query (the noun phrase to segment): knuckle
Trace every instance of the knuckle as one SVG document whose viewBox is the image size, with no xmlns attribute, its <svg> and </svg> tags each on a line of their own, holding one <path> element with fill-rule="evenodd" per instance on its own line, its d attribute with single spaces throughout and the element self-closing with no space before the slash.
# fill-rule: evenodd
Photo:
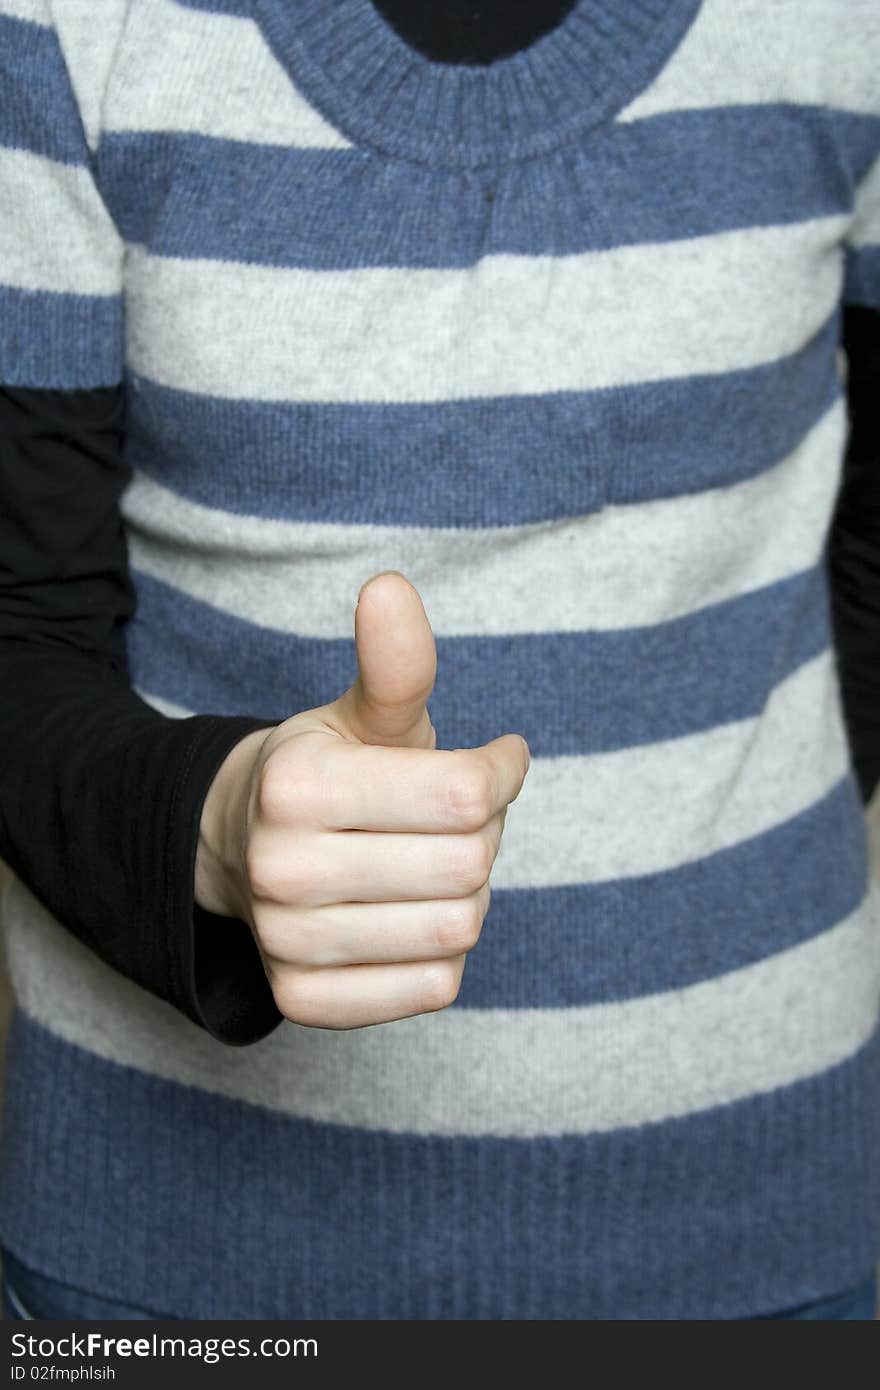
<svg viewBox="0 0 880 1390">
<path fill-rule="evenodd" d="M 252 913 L 253 929 L 259 947 L 264 956 L 273 959 L 280 959 L 283 942 L 273 917 L 266 914 L 263 903 L 256 903 L 253 907 Z"/>
<path fill-rule="evenodd" d="M 278 873 L 277 878 L 281 881 L 284 900 L 289 903 L 308 902 L 316 884 L 317 878 L 314 867 L 309 858 L 303 853 L 292 853 L 287 856 L 283 871 Z"/>
<path fill-rule="evenodd" d="M 286 912 L 281 920 L 276 912 L 267 912 L 259 904 L 254 910 L 254 928 L 260 944 L 264 951 L 272 957 L 288 963 L 314 964 L 311 933 L 307 925 L 295 915 Z"/>
<path fill-rule="evenodd" d="M 488 771 L 481 767 L 474 767 L 451 783 L 447 790 L 448 805 L 456 822 L 466 829 L 476 830 L 483 826 L 492 814 L 493 800 L 493 789 Z"/>
<path fill-rule="evenodd" d="M 246 847 L 244 853 L 244 864 L 251 893 L 254 898 L 271 899 L 275 897 L 278 885 L 276 871 L 262 848 L 251 840 Z"/>
<path fill-rule="evenodd" d="M 281 864 L 277 856 L 268 854 L 265 849 L 249 845 L 245 848 L 244 861 L 251 893 L 254 899 L 290 903 L 307 900 L 314 883 L 313 871 L 307 856 L 301 853 L 289 853 Z"/>
<path fill-rule="evenodd" d="M 279 759 L 269 756 L 259 771 L 256 800 L 258 811 L 261 817 L 270 820 L 282 819 L 287 801 L 288 781 Z"/>
<path fill-rule="evenodd" d="M 257 805 L 260 816 L 269 821 L 286 821 L 311 818 L 316 809 L 316 797 L 312 779 L 295 772 L 279 757 L 268 757 L 260 772 L 257 793 Z"/>
<path fill-rule="evenodd" d="M 476 900 L 469 899 L 458 903 L 447 911 L 437 926 L 436 937 L 438 945 L 444 950 L 457 953 L 471 949 L 476 943 L 481 932 L 483 916 L 480 906 Z"/>
<path fill-rule="evenodd" d="M 320 1001 L 314 986 L 314 982 L 307 972 L 287 969 L 277 978 L 273 986 L 273 993 L 276 1005 L 283 1016 L 290 1021 L 305 1024 L 314 1023 L 318 1013 Z"/>
<path fill-rule="evenodd" d="M 290 958 L 309 967 L 321 967 L 338 965 L 344 963 L 345 956 L 338 946 L 332 932 L 328 932 L 313 915 L 301 916 L 294 916 L 284 929 L 286 944 L 285 948 Z"/>
<path fill-rule="evenodd" d="M 461 963 L 457 962 L 438 961 L 425 968 L 423 984 L 423 1012 L 437 1011 L 449 1006 L 456 998 L 459 992 L 462 973 Z"/>
<path fill-rule="evenodd" d="M 484 837 L 475 835 L 466 842 L 465 847 L 461 850 L 454 870 L 456 881 L 462 884 L 471 892 L 475 891 L 483 885 L 490 875 L 494 859 L 493 850 Z"/>
</svg>

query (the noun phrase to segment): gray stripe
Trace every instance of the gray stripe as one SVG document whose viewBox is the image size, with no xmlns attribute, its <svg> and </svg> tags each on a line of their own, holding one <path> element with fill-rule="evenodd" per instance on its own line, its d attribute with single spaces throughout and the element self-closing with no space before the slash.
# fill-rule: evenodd
<svg viewBox="0 0 880 1390">
<path fill-rule="evenodd" d="M 41 155 L 0 147 L 0 187 L 3 191 L 4 213 L 0 221 L 0 283 L 20 289 L 103 295 L 119 294 L 121 287 L 122 242 L 86 168 L 53 161 Z"/>
<path fill-rule="evenodd" d="M 665 622 L 740 596 L 813 567 L 819 560 L 839 481 L 847 415 L 839 398 L 788 457 L 749 481 L 636 505 L 612 506 L 589 515 L 547 523 L 475 529 L 300 523 L 240 517 L 187 500 L 138 472 L 122 495 L 121 508 L 127 524 L 131 566 L 203 602 L 253 623 L 300 636 L 334 639 L 351 637 L 358 590 L 371 573 L 399 568 L 420 591 L 435 634 L 446 637 L 613 630 Z"/>
<path fill-rule="evenodd" d="M 100 139 L 104 102 L 110 74 L 117 56 L 120 36 L 132 11 L 138 9 L 128 0 L 101 0 L 100 23 L 96 22 L 94 0 L 64 0 L 63 4 L 52 5 L 51 22 L 57 33 L 89 145 L 93 152 L 97 150 Z"/>
<path fill-rule="evenodd" d="M 306 101 L 272 53 L 253 18 L 193 10 L 162 0 L 140 0 L 129 8 L 128 23 L 109 92 L 105 120 L 107 131 L 142 130 L 191 132 L 266 145 L 349 149 L 351 144 Z M 88 51 L 82 51 L 83 62 L 88 62 Z M 91 16 L 89 34 L 96 28 Z"/>
<path fill-rule="evenodd" d="M 693 23 L 661 72 L 617 118 L 621 120 L 643 119 L 666 111 L 757 103 L 793 102 L 875 114 L 877 110 L 877 53 L 880 42 L 880 9 L 875 0 L 849 0 L 843 24 L 841 6 L 824 0 L 772 0 L 735 0 L 704 0 Z"/>
<path fill-rule="evenodd" d="M 857 187 L 855 199 L 856 210 L 848 240 L 853 247 L 858 248 L 863 246 L 880 244 L 880 158 L 879 156 Z"/>
<path fill-rule="evenodd" d="M 837 248 L 848 218 L 836 215 L 787 225 L 745 229 L 665 243 L 622 247 L 567 256 L 491 255 L 464 269 L 376 267 L 335 271 L 153 256 L 141 245 L 131 245 L 127 268 L 127 352 L 132 367 L 162 385 L 229 398 L 340 401 L 424 401 L 585 389 L 743 369 L 796 352 L 815 335 L 838 304 L 843 269 Z M 626 285 L 628 312 L 621 314 L 620 285 Z"/>
<path fill-rule="evenodd" d="M 603 1131 L 685 1115 L 807 1078 L 852 1056 L 869 1038 L 880 1012 L 880 921 L 876 883 L 857 912 L 819 936 L 749 966 L 696 985 L 622 1002 L 567 1009 L 445 1011 L 351 1031 L 312 1029 L 284 1022 L 270 1037 L 241 1050 L 215 1042 L 175 1010 L 113 971 L 62 928 L 16 878 L 6 896 L 9 960 L 15 994 L 26 1012 L 57 1035 L 102 1057 L 208 1091 L 321 1121 L 413 1133 L 519 1136 Z"/>
<path fill-rule="evenodd" d="M 728 723 L 700 733 L 643 746 L 579 757 L 536 758 L 517 800 L 510 806 L 491 881 L 499 887 L 526 887 L 600 881 L 667 870 L 753 837 L 799 813 L 826 794 L 849 767 L 849 752 L 840 704 L 833 652 L 826 650 L 776 686 L 758 718 Z"/>
<path fill-rule="evenodd" d="M 46 26 L 49 22 L 47 0 L 0 0 L 0 15 L 26 20 Z"/>
</svg>

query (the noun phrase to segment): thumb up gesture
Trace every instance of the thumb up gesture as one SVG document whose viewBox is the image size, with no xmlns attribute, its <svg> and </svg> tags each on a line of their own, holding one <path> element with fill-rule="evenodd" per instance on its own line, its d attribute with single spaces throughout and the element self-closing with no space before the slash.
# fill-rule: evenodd
<svg viewBox="0 0 880 1390">
<path fill-rule="evenodd" d="M 516 734 L 506 734 L 474 749 L 439 750 L 426 705 L 437 675 L 434 637 L 417 590 L 398 571 L 383 571 L 362 586 L 354 617 L 359 677 L 337 700 L 248 735 L 231 750 L 212 782 L 203 807 L 196 865 L 196 900 L 209 911 L 240 917 L 250 924 L 279 1011 L 299 1024 L 339 1029 L 359 1027 L 444 1008 L 457 997 L 468 950 L 477 942 L 490 901 L 489 876 L 500 845 L 507 805 L 519 795 L 530 762 L 526 743 Z"/>
</svg>

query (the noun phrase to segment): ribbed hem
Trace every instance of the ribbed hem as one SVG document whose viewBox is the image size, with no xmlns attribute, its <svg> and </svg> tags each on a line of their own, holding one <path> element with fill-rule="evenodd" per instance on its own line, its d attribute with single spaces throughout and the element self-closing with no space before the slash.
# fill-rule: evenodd
<svg viewBox="0 0 880 1390">
<path fill-rule="evenodd" d="M 556 27 L 521 51 L 483 66 L 437 62 L 411 47 L 368 0 L 296 0 L 256 0 L 256 13 L 271 47 L 309 102 L 354 143 L 362 143 L 394 156 L 437 167 L 470 168 L 534 157 L 612 117 L 648 83 L 681 39 L 699 9 L 699 0 L 617 0 L 613 7 L 602 0 L 579 0 Z"/>
<path fill-rule="evenodd" d="M 360 1129 L 296 1118 L 112 1063 L 63 1041 L 18 1012 L 11 1031 L 0 1165 L 0 1238 L 31 1269 L 81 1289 L 169 1316 L 196 1318 L 315 1318 L 680 1320 L 750 1318 L 833 1295 L 864 1281 L 880 1253 L 880 1033 L 846 1062 L 795 1084 L 682 1118 L 604 1133 L 520 1139 L 423 1136 Z"/>
</svg>

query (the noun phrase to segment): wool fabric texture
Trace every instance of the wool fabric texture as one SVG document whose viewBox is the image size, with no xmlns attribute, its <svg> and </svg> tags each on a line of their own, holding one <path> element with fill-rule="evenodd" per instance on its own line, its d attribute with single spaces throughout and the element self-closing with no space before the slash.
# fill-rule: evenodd
<svg viewBox="0 0 880 1390">
<path fill-rule="evenodd" d="M 400 569 L 418 588 L 437 639 L 438 676 L 429 707 L 440 747 L 468 747 L 521 731 L 533 758 L 492 872 L 492 903 L 454 1005 L 440 1012 L 348 1032 L 282 1024 L 254 1044 L 231 1048 L 86 949 L 16 876 L 2 905 L 16 1004 L 0 1199 L 0 1237 L 28 1265 L 96 1293 L 194 1318 L 738 1318 L 810 1301 L 861 1281 L 880 1254 L 880 903 L 845 733 L 829 619 L 825 550 L 847 433 L 838 338 L 843 304 L 880 305 L 880 11 L 874 1 L 582 0 L 533 45 L 484 67 L 437 63 L 408 46 L 368 0 L 103 0 L 99 25 L 87 0 L 0 0 L 0 73 L 15 98 L 0 104 L 0 182 L 16 194 L 0 212 L 0 381 L 45 389 L 127 384 L 126 448 L 135 474 L 121 501 L 139 606 L 126 631 L 134 688 L 166 716 L 251 714 L 274 722 L 337 697 L 357 675 L 351 618 L 360 584 L 379 569 Z"/>
</svg>

